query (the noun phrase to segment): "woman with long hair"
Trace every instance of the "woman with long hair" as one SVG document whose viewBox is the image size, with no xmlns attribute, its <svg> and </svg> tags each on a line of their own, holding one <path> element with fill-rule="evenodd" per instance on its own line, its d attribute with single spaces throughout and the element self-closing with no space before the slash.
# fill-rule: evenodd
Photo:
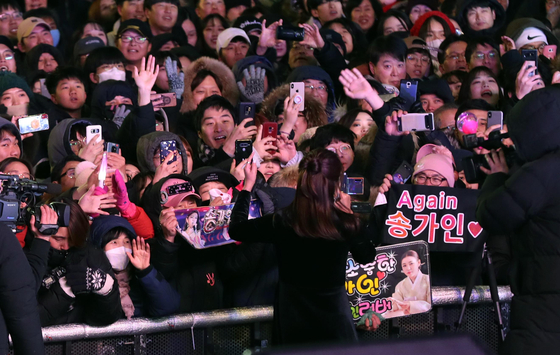
<svg viewBox="0 0 560 355">
<path fill-rule="evenodd" d="M 370 239 L 362 238 L 360 220 L 350 209 L 350 197 L 340 190 L 343 173 L 343 166 L 336 154 L 325 149 L 317 149 L 306 155 L 300 163 L 297 189 L 293 203 L 281 212 L 248 221 L 248 216 L 251 191 L 255 183 L 257 169 L 255 164 L 248 164 L 245 168 L 245 182 L 232 213 L 229 234 L 232 239 L 247 242 L 270 242 L 276 245 L 280 278 L 274 308 L 274 341 L 279 344 L 330 341 L 353 341 L 357 340 L 344 284 L 346 262 L 349 249 L 353 254 L 354 259 L 361 263 L 371 262 L 376 254 Z"/>
</svg>

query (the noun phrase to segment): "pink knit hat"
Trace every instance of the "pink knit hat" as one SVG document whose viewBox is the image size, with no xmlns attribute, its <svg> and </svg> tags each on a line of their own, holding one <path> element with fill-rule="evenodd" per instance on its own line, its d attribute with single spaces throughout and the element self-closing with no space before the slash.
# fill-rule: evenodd
<svg viewBox="0 0 560 355">
<path fill-rule="evenodd" d="M 418 174 L 427 170 L 431 170 L 436 172 L 443 176 L 447 180 L 450 187 L 454 187 L 455 180 L 454 175 L 454 171 L 453 167 L 452 162 L 446 155 L 439 154 L 428 154 L 422 157 L 415 166 L 414 169 L 413 178 Z"/>
</svg>

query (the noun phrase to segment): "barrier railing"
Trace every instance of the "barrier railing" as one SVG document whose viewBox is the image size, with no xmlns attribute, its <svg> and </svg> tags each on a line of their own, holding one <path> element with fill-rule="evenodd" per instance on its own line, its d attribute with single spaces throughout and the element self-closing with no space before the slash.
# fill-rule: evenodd
<svg viewBox="0 0 560 355">
<path fill-rule="evenodd" d="M 215 327 L 230 325 L 272 321 L 273 311 L 272 307 L 251 307 L 219 310 L 201 313 L 181 314 L 163 318 L 150 319 L 144 318 L 137 318 L 130 320 L 121 320 L 111 325 L 104 327 L 95 327 L 82 324 L 71 324 L 47 327 L 43 328 L 43 337 L 45 342 L 60 342 L 87 339 L 137 335 L 188 329 Z M 432 287 L 432 300 L 433 306 L 447 306 L 461 304 L 465 289 L 461 287 Z M 470 303 L 476 304 L 481 303 L 491 303 L 490 288 L 486 286 L 476 286 L 472 293 Z M 499 286 L 498 291 L 501 302 L 510 302 L 512 294 L 508 286 Z"/>
</svg>

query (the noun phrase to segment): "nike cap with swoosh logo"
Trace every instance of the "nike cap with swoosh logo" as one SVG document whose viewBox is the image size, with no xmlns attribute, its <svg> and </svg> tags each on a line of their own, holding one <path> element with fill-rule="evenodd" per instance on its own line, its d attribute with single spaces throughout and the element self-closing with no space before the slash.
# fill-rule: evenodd
<svg viewBox="0 0 560 355">
<path fill-rule="evenodd" d="M 547 37 L 543 31 L 535 27 L 529 27 L 524 29 L 517 39 L 514 39 L 516 48 L 520 48 L 530 43 L 539 42 L 543 42 L 548 45 Z"/>
</svg>

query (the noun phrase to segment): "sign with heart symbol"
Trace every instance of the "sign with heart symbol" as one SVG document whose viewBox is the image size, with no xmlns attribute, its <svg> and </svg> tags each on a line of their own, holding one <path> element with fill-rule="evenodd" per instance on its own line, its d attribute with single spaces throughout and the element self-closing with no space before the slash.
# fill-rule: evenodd
<svg viewBox="0 0 560 355">
<path fill-rule="evenodd" d="M 478 222 L 470 222 L 468 225 L 468 229 L 471 234 L 474 237 L 472 238 L 476 238 L 482 233 L 483 229 Z"/>
</svg>

